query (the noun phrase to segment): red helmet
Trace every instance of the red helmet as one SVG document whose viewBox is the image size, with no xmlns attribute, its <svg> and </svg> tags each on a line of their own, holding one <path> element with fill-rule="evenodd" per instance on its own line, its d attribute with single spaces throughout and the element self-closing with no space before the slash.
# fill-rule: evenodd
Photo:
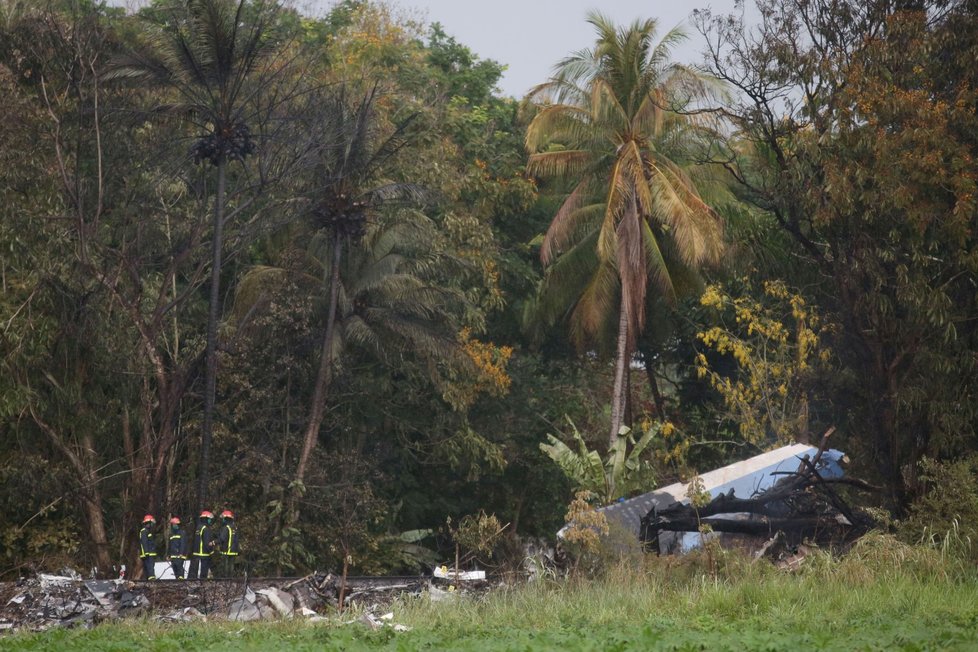
<svg viewBox="0 0 978 652">
<path fill-rule="evenodd" d="M 169 521 L 170 524 L 179 525 L 181 522 L 179 518 L 180 517 L 173 516 Z"/>
<path fill-rule="evenodd" d="M 155 523 L 155 518 L 150 514 L 146 514 L 143 519 L 142 522 L 143 523 L 151 522 Z"/>
<path fill-rule="evenodd" d="M 226 509 L 220 515 L 222 519 L 224 518 L 235 519 L 234 515 L 231 511 Z"/>
<path fill-rule="evenodd" d="M 203 510 L 200 514 L 200 518 L 214 518 L 213 513 L 207 510 Z"/>
</svg>

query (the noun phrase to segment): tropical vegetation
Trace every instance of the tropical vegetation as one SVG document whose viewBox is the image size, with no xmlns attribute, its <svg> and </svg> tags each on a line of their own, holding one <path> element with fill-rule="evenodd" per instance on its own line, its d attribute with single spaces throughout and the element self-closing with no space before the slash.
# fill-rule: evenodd
<svg viewBox="0 0 978 652">
<path fill-rule="evenodd" d="M 814 441 L 833 426 L 832 446 L 848 452 L 849 472 L 882 489 L 862 502 L 878 510 L 881 527 L 909 542 L 934 541 L 951 530 L 976 537 L 978 424 L 978 163 L 978 16 L 972 3 L 957 1 L 755 0 L 757 12 L 731 17 L 698 12 L 684 32 L 645 16 L 622 26 L 592 12 L 593 43 L 566 57 L 524 98 L 504 97 L 497 88 L 505 67 L 481 57 L 445 31 L 379 0 L 341 0 L 316 17 L 272 0 L 152 0 L 131 11 L 97 0 L 0 1 L 0 252 L 0 580 L 41 569 L 135 567 L 135 532 L 144 513 L 191 519 L 202 506 L 237 512 L 249 573 L 278 575 L 344 568 L 357 573 L 415 573 L 436 555 L 455 556 L 457 524 L 495 520 L 505 528 L 489 551 L 476 541 L 467 557 L 494 568 L 520 562 L 526 540 L 553 540 L 575 495 L 585 489 L 612 501 L 793 441 Z M 674 60 L 681 39 L 702 45 L 704 65 Z"/>
</svg>

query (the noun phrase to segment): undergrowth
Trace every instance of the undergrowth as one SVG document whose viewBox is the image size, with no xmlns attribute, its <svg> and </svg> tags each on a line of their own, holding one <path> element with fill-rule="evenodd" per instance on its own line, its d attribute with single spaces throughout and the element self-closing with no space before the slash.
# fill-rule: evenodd
<svg viewBox="0 0 978 652">
<path fill-rule="evenodd" d="M 820 551 L 809 555 L 798 571 L 787 573 L 766 562 L 753 562 L 735 553 L 720 553 L 719 560 L 693 555 L 680 559 L 654 557 L 610 567 L 601 577 L 541 580 L 531 584 L 500 588 L 483 595 L 462 595 L 453 601 L 433 602 L 424 597 L 402 598 L 391 606 L 395 622 L 412 627 L 411 632 L 371 631 L 356 622 L 307 623 L 300 621 L 243 624 L 222 622 L 167 625 L 146 621 L 103 626 L 90 631 L 65 631 L 0 638 L 0 648 L 12 650 L 44 649 L 71 650 L 230 650 L 405 650 L 428 649 L 477 650 L 605 650 L 646 649 L 684 650 L 821 649 L 856 650 L 932 650 L 978 649 L 978 578 L 972 567 L 946 554 L 940 546 L 909 546 L 888 535 L 869 534 L 841 559 Z"/>
</svg>

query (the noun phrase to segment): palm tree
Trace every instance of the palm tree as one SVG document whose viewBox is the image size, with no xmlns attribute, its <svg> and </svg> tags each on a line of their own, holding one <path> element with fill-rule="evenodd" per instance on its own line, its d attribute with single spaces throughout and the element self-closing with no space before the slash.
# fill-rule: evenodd
<svg viewBox="0 0 978 652">
<path fill-rule="evenodd" d="M 216 169 L 216 190 L 214 198 L 211 273 L 206 345 L 205 394 L 197 491 L 199 509 L 206 504 L 209 457 L 216 393 L 216 366 L 217 328 L 220 315 L 220 285 L 226 205 L 226 179 L 228 164 L 233 161 L 242 162 L 256 150 L 249 123 L 255 114 L 255 105 L 262 89 L 276 73 L 270 56 L 277 46 L 275 25 L 279 9 L 277 2 L 258 0 L 179 0 L 165 5 L 157 22 L 149 27 L 151 49 L 116 59 L 107 74 L 108 78 L 125 78 L 144 84 L 170 90 L 173 100 L 157 110 L 179 113 L 198 130 L 191 152 L 196 163 L 208 163 Z"/>
<path fill-rule="evenodd" d="M 597 29 L 595 48 L 581 51 L 559 62 L 551 79 L 531 91 L 530 98 L 537 110 L 526 133 L 530 173 L 571 183 L 572 189 L 556 213 L 543 240 L 541 259 L 549 268 L 540 300 L 553 313 L 558 305 L 569 312 L 572 338 L 580 345 L 601 340 L 610 330 L 616 332 L 616 358 L 611 420 L 610 443 L 615 444 L 623 421 L 627 367 L 644 324 L 649 282 L 665 300 L 672 301 L 683 292 L 695 270 L 719 260 L 723 233 L 718 218 L 702 198 L 697 183 L 698 170 L 689 164 L 690 154 L 710 136 L 705 122 L 687 111 L 677 111 L 708 90 L 707 82 L 692 70 L 669 62 L 670 48 L 685 36 L 675 29 L 655 44 L 656 20 L 639 21 L 620 29 L 600 13 L 590 13 L 587 20 Z"/>
<path fill-rule="evenodd" d="M 344 244 L 358 242 L 367 231 L 368 218 L 394 203 L 421 201 L 424 191 L 414 184 L 386 181 L 383 176 L 388 163 L 410 140 L 413 114 L 393 123 L 383 120 L 375 108 L 379 98 L 376 84 L 357 101 L 350 101 L 346 84 L 342 84 L 322 99 L 313 130 L 318 147 L 318 160 L 314 170 L 314 182 L 310 191 L 312 226 L 327 234 L 329 245 L 329 279 L 325 285 L 329 290 L 325 330 L 320 350 L 320 360 L 302 449 L 296 469 L 295 482 L 301 485 L 322 424 L 335 360 L 338 353 L 334 336 L 340 306 L 342 282 L 340 274 Z"/>
<path fill-rule="evenodd" d="M 468 364 L 457 339 L 464 296 L 457 290 L 444 287 L 437 279 L 457 272 L 464 264 L 439 249 L 436 224 L 417 210 L 402 208 L 378 214 L 363 226 L 363 236 L 337 249 L 335 232 L 321 230 L 309 238 L 308 225 L 301 225 L 290 238 L 291 246 L 303 248 L 302 256 L 286 256 L 294 261 L 290 267 L 257 266 L 248 271 L 238 285 L 234 308 L 241 324 L 289 279 L 304 291 L 323 299 L 327 323 L 301 452 L 293 480 L 302 484 L 317 440 L 331 380 L 344 359 L 358 356 L 395 370 L 406 354 L 426 361 L 424 367 L 437 376 L 446 367 Z M 298 492 L 291 492 L 286 521 L 293 524 L 298 518 Z M 433 376 L 435 385 L 444 385 L 447 380 Z"/>
</svg>

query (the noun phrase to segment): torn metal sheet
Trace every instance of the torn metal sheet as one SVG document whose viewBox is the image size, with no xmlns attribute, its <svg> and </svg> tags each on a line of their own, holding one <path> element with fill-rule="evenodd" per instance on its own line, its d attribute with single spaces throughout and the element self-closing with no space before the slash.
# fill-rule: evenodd
<svg viewBox="0 0 978 652">
<path fill-rule="evenodd" d="M 89 580 L 84 582 L 89 591 L 92 595 L 102 607 L 112 607 L 115 601 L 115 594 L 118 592 L 120 583 L 118 581 L 98 580 Z"/>
<path fill-rule="evenodd" d="M 754 457 L 699 475 L 703 490 L 709 493 L 712 498 L 725 494 L 745 498 L 751 497 L 771 487 L 784 475 L 796 472 L 803 460 L 812 459 L 818 452 L 818 447 L 804 444 L 795 444 L 781 447 Z M 688 503 L 689 483 L 675 483 L 641 495 L 600 508 L 611 523 L 616 523 L 639 538 L 642 519 L 654 509 L 660 510 L 676 503 Z M 704 538 L 698 533 L 664 533 L 659 540 L 660 552 L 684 552 L 699 546 Z M 844 460 L 844 453 L 830 448 L 822 453 L 818 466 L 819 475 L 824 478 L 838 478 L 844 475 L 841 464 Z M 560 539 L 568 526 L 557 532 Z"/>
<path fill-rule="evenodd" d="M 283 617 L 292 617 L 295 608 L 293 596 L 286 591 L 273 587 L 262 589 L 255 593 L 264 596 L 279 615 Z"/>
<path fill-rule="evenodd" d="M 228 620 L 235 621 L 249 621 L 258 620 L 263 617 L 262 611 L 257 604 L 253 604 L 249 602 L 244 598 L 239 598 L 229 602 L 227 614 Z"/>
</svg>

